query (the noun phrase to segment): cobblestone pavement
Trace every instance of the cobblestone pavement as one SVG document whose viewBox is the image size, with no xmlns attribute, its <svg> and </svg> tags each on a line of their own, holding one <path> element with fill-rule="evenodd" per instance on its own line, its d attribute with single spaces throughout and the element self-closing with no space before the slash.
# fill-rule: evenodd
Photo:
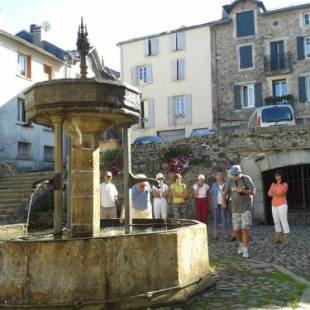
<svg viewBox="0 0 310 310">
<path fill-rule="evenodd" d="M 183 310 L 188 309 L 192 310 L 219 309 L 227 310 L 232 309 L 303 309 L 299 307 L 299 300 L 306 286 L 294 280 L 290 277 L 278 271 L 272 264 L 283 266 L 298 275 L 310 281 L 310 227 L 293 227 L 288 245 L 273 245 L 271 242 L 273 231 L 273 226 L 256 226 L 252 229 L 251 238 L 250 259 L 245 259 L 237 255 L 238 242 L 232 242 L 223 238 L 216 240 L 212 240 L 211 233 L 209 233 L 209 253 L 212 272 L 215 281 L 215 285 L 203 293 L 182 304 L 169 307 L 160 308 L 160 310 Z"/>
</svg>

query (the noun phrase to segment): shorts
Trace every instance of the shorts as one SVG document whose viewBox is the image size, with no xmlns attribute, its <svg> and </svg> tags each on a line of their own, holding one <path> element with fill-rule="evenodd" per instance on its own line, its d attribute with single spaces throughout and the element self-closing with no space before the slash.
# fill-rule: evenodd
<svg viewBox="0 0 310 310">
<path fill-rule="evenodd" d="M 242 213 L 232 213 L 232 225 L 234 230 L 249 229 L 252 224 L 252 214 L 249 210 Z"/>
</svg>

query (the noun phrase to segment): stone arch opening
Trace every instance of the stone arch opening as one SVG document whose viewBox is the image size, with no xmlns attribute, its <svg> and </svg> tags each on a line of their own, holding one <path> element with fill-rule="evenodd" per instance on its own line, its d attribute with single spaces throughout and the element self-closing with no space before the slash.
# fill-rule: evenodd
<svg viewBox="0 0 310 310">
<path fill-rule="evenodd" d="M 288 183 L 289 189 L 287 197 L 289 209 L 289 218 L 291 223 L 298 224 L 307 224 L 307 217 L 310 216 L 310 164 L 302 164 L 298 165 L 283 167 L 279 168 L 283 171 L 285 177 L 285 181 Z M 267 224 L 273 224 L 271 209 L 271 200 L 268 196 L 268 191 L 270 186 L 274 180 L 274 176 L 276 169 L 272 169 L 262 173 L 263 189 L 264 193 L 265 209 L 265 218 Z"/>
<path fill-rule="evenodd" d="M 275 150 L 270 150 L 253 154 L 242 154 L 240 162 L 244 173 L 251 176 L 256 186 L 257 192 L 254 198 L 254 205 L 253 214 L 256 221 L 272 224 L 270 200 L 266 193 L 267 189 L 272 182 L 275 170 L 282 168 L 287 175 L 289 186 L 289 193 L 288 195 L 289 203 L 293 205 L 292 207 L 289 205 L 289 219 L 291 224 L 305 224 L 310 225 L 310 148 L 301 148 L 303 149 Z"/>
</svg>

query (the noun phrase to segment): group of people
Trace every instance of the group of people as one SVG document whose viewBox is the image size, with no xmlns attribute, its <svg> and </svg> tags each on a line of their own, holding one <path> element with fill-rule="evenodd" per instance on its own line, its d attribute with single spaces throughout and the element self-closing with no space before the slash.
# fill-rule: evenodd
<svg viewBox="0 0 310 310">
<path fill-rule="evenodd" d="M 170 205 L 173 218 L 185 218 L 190 197 L 194 198 L 196 220 L 208 224 L 210 212 L 212 214 L 213 222 L 213 237 L 217 240 L 221 224 L 226 238 L 229 238 L 229 222 L 231 221 L 233 232 L 232 240 L 239 239 L 240 243 L 238 250 L 238 254 L 244 257 L 249 257 L 248 246 L 249 248 L 249 230 L 252 224 L 252 217 L 253 197 L 256 191 L 251 177 L 243 174 L 239 165 L 235 165 L 230 168 L 228 181 L 226 181 L 222 172 L 217 172 L 214 176 L 214 180 L 210 186 L 206 183 L 206 179 L 204 175 L 200 174 L 197 179 L 191 190 L 189 190 L 184 182 L 181 174 L 174 174 L 173 183 L 169 186 L 166 184 L 164 175 L 161 172 L 156 175 L 157 184 L 152 186 L 147 182 L 139 182 L 130 189 L 131 195 L 131 213 L 133 218 L 146 218 L 167 219 Z M 272 199 L 272 211 L 275 227 L 274 243 L 288 243 L 289 226 L 287 219 L 287 211 L 288 209 L 286 197 L 288 186 L 284 181 L 284 177 L 281 171 L 275 172 L 275 181 L 270 188 L 268 194 Z M 117 208 L 118 192 L 115 186 L 112 182 L 112 173 L 107 171 L 100 186 L 101 200 L 101 218 L 109 219 L 117 217 Z M 122 223 L 124 219 L 124 208 L 119 216 Z M 142 179 L 147 176 L 140 174 L 135 177 Z"/>
</svg>

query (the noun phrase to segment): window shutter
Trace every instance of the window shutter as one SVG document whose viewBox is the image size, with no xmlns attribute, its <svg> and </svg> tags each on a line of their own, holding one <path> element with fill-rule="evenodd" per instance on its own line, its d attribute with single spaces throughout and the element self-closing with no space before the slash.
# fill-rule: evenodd
<svg viewBox="0 0 310 310">
<path fill-rule="evenodd" d="M 185 76 L 185 63 L 184 59 L 179 59 L 178 62 L 178 66 L 179 74 L 178 79 L 180 80 L 184 80 Z"/>
<path fill-rule="evenodd" d="M 174 98 L 173 96 L 169 96 L 168 99 L 168 126 L 170 127 L 175 125 L 175 113 Z"/>
<path fill-rule="evenodd" d="M 147 83 L 149 84 L 153 83 L 153 79 L 152 66 L 150 63 L 148 66 L 147 64 Z"/>
<path fill-rule="evenodd" d="M 144 42 L 144 44 L 145 56 L 149 56 L 150 54 L 150 52 L 149 43 L 150 45 L 149 40 L 151 39 L 146 39 Z"/>
<path fill-rule="evenodd" d="M 191 125 L 192 123 L 192 96 L 190 95 L 186 95 L 185 98 L 185 124 L 187 125 Z"/>
<path fill-rule="evenodd" d="M 237 109 L 238 110 L 242 108 L 241 101 L 241 86 L 237 85 L 235 85 L 234 88 L 234 93 L 235 109 Z"/>
<path fill-rule="evenodd" d="M 147 117 L 146 128 L 154 128 L 155 126 L 155 111 L 154 100 L 153 98 L 149 98 L 147 101 L 148 109 L 148 113 Z"/>
<path fill-rule="evenodd" d="M 238 13 L 236 14 L 237 32 L 237 37 L 241 37 L 253 35 L 255 34 L 255 28 L 254 15 L 254 11 L 245 11 L 247 12 Z"/>
<path fill-rule="evenodd" d="M 172 63 L 172 80 L 175 81 L 177 80 L 177 60 L 173 60 Z"/>
<path fill-rule="evenodd" d="M 133 85 L 137 85 L 138 83 L 137 68 L 138 67 L 132 67 L 131 70 L 131 82 Z"/>
<path fill-rule="evenodd" d="M 302 60 L 305 59 L 305 55 L 304 42 L 304 37 L 300 36 L 298 37 L 297 38 L 297 56 L 298 60 Z"/>
<path fill-rule="evenodd" d="M 261 82 L 257 82 L 255 85 L 255 105 L 256 107 L 260 107 L 263 106 L 262 89 L 262 84 Z"/>
<path fill-rule="evenodd" d="M 177 34 L 176 33 L 172 33 L 170 37 L 170 43 L 171 51 L 175 51 L 176 49 L 176 38 Z"/>
<path fill-rule="evenodd" d="M 31 60 L 31 56 L 26 56 L 27 65 L 26 63 L 27 68 L 26 77 L 30 79 L 31 79 L 32 69 L 31 64 L 32 66 Z"/>
<path fill-rule="evenodd" d="M 185 48 L 185 32 L 180 32 L 177 34 L 178 38 L 178 50 L 184 50 Z"/>
<path fill-rule="evenodd" d="M 304 77 L 299 77 L 298 81 L 299 87 L 299 101 L 301 102 L 305 102 L 307 101 L 306 86 L 306 78 Z"/>
<path fill-rule="evenodd" d="M 154 38 L 152 39 L 151 40 L 151 55 L 158 55 L 159 53 L 159 40 L 158 38 Z"/>
<path fill-rule="evenodd" d="M 252 46 L 243 46 L 239 48 L 240 60 L 240 69 L 252 68 L 253 64 Z"/>
</svg>

